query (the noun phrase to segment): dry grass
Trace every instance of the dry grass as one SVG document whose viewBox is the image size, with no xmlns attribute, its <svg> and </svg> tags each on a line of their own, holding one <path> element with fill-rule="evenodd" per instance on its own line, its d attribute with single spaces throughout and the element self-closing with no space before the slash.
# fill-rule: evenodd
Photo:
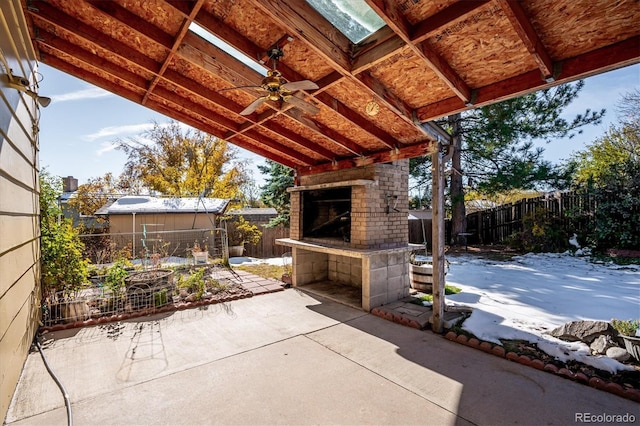
<svg viewBox="0 0 640 426">
<path fill-rule="evenodd" d="M 243 265 L 235 266 L 234 269 L 242 270 L 259 276 L 265 278 L 271 278 L 275 279 L 280 280 L 285 270 L 284 266 L 280 265 L 260 264 L 253 265 Z"/>
</svg>

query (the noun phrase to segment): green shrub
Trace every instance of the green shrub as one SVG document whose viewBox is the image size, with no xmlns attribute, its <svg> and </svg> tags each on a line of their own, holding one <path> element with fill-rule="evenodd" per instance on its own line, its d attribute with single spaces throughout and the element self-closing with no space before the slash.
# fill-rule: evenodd
<svg viewBox="0 0 640 426">
<path fill-rule="evenodd" d="M 508 245 L 512 248 L 523 251 L 532 252 L 561 252 L 567 250 L 569 246 L 568 242 L 569 236 L 562 219 L 554 216 L 545 207 L 526 214 L 523 219 L 523 230 L 510 236 L 507 241 Z"/>
</svg>

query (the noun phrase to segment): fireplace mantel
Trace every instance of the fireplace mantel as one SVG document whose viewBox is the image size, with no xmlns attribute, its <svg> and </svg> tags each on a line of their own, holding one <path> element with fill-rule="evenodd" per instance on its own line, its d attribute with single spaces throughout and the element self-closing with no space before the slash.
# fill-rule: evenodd
<svg viewBox="0 0 640 426">
<path fill-rule="evenodd" d="M 326 244 L 318 244 L 300 240 L 296 240 L 288 238 L 284 238 L 282 239 L 277 239 L 275 244 L 321 253 L 331 254 L 356 258 L 360 258 L 371 257 L 379 254 L 398 253 L 402 253 L 419 249 L 424 248 L 424 245 L 416 244 L 407 244 L 406 246 L 384 249 L 362 249 L 348 248 L 341 246 L 333 246 Z"/>
<path fill-rule="evenodd" d="M 325 189 L 342 187 L 353 186 L 373 186 L 377 184 L 377 181 L 368 179 L 358 179 L 354 180 L 350 180 L 344 181 L 323 183 L 317 184 L 296 186 L 287 188 L 287 192 L 298 192 Z"/>
</svg>

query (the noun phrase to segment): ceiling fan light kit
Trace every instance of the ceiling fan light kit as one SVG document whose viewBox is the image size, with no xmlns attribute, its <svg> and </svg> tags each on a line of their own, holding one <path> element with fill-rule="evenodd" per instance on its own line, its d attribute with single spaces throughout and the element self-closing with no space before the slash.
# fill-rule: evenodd
<svg viewBox="0 0 640 426">
<path fill-rule="evenodd" d="M 277 69 L 277 63 L 284 55 L 281 49 L 276 46 L 267 51 L 269 57 L 273 63 L 272 69 L 268 70 L 260 86 L 246 86 L 224 89 L 225 90 L 232 90 L 246 88 L 251 88 L 265 93 L 255 100 L 239 113 L 242 115 L 249 115 L 256 111 L 256 109 L 266 101 L 280 102 L 282 103 L 287 102 L 309 114 L 318 114 L 319 108 L 312 104 L 300 98 L 294 96 L 296 92 L 307 90 L 315 90 L 319 88 L 317 84 L 309 80 L 304 80 L 292 82 L 288 82 Z"/>
</svg>

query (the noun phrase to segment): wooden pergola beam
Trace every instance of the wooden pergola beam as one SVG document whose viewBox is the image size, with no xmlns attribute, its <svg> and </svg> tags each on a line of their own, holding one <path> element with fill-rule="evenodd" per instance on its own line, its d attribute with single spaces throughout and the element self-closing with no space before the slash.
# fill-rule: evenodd
<svg viewBox="0 0 640 426">
<path fill-rule="evenodd" d="M 427 65 L 461 100 L 467 103 L 471 100 L 471 89 L 443 58 L 425 42 L 414 43 L 411 38 L 412 27 L 399 11 L 390 6 L 390 3 L 380 0 L 366 0 L 369 5 L 405 43 L 416 55 L 424 61 Z"/>
<path fill-rule="evenodd" d="M 553 63 L 546 49 L 540 40 L 537 33 L 533 27 L 520 3 L 513 0 L 496 0 L 498 4 L 502 9 L 514 29 L 538 65 L 542 74 L 543 79 L 548 82 L 553 81 Z"/>
<path fill-rule="evenodd" d="M 343 170 L 372 164 L 388 162 L 420 156 L 428 154 L 432 152 L 435 142 L 429 140 L 418 144 L 390 150 L 379 151 L 358 157 L 327 163 L 320 164 L 315 166 L 298 168 L 298 172 L 301 176 L 305 175 L 321 173 L 329 171 Z"/>
<path fill-rule="evenodd" d="M 640 44 L 640 36 L 635 36 L 620 42 L 561 61 L 556 65 L 561 69 L 553 83 L 561 84 L 588 77 L 595 74 L 634 64 L 640 63 L 640 58 L 637 54 L 637 49 Z M 546 82 L 540 78 L 540 73 L 537 69 L 511 78 L 495 83 L 477 89 L 477 98 L 473 107 L 478 107 L 527 94 L 548 86 Z M 427 122 L 469 109 L 459 98 L 453 97 L 416 109 L 416 119 L 421 122 Z"/>
</svg>

